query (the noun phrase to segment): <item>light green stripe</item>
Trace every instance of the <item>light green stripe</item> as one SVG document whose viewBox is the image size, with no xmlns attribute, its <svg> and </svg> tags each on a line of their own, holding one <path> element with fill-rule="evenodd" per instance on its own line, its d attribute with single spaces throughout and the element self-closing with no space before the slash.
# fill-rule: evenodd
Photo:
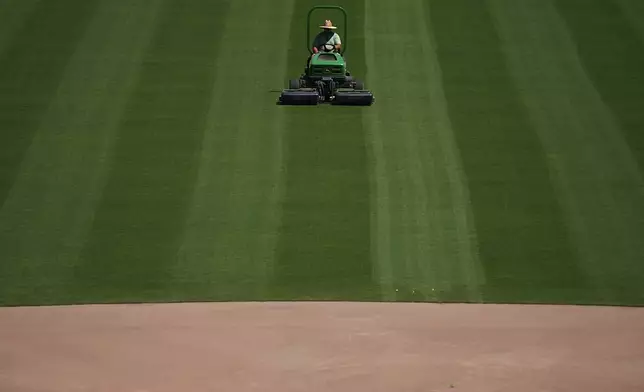
<svg viewBox="0 0 644 392">
<path fill-rule="evenodd" d="M 380 99 L 376 98 L 376 107 L 372 107 L 371 111 L 363 114 L 363 119 L 370 161 L 373 168 L 370 172 L 370 179 L 372 184 L 371 197 L 371 255 L 376 259 L 372 263 L 379 281 L 383 300 L 390 301 L 396 300 L 394 274 L 392 260 L 392 248 L 390 184 L 388 175 L 387 160 L 383 138 L 384 127 L 376 109 L 380 104 Z M 371 81 L 377 81 L 379 77 L 377 67 L 375 34 L 377 30 L 373 24 L 378 22 L 375 11 L 372 6 L 373 2 L 369 0 L 365 0 L 365 19 L 364 23 L 365 35 L 365 50 L 367 70 L 368 87 L 373 89 Z M 375 90 L 376 97 L 380 94 Z"/>
<path fill-rule="evenodd" d="M 26 155 L 17 178 L 0 213 L 0 246 L 4 263 L 25 268 L 39 266 L 40 271 L 34 271 L 33 278 L 56 283 L 55 274 L 67 271 L 63 266 L 73 265 L 84 242 L 105 177 L 110 146 L 127 97 L 136 77 L 141 56 L 149 40 L 160 0 L 139 1 L 128 7 L 110 0 L 104 0 L 67 67 L 58 89 Z"/>
<path fill-rule="evenodd" d="M 283 188 L 283 158 L 284 119 L 281 111 L 275 109 L 275 95 L 268 92 L 282 85 L 285 76 L 287 48 L 279 44 L 288 41 L 293 0 L 284 1 L 278 6 L 272 3 L 249 0 L 234 0 L 229 11 L 228 24 L 222 29 L 223 39 L 217 77 L 202 150 L 199 174 L 177 266 L 179 276 L 188 272 L 211 271 L 200 276 L 186 278 L 212 287 L 213 291 L 225 289 L 228 296 L 261 296 L 272 273 L 274 254 L 281 214 L 280 210 Z M 251 76 L 247 73 L 250 64 L 261 64 L 261 70 Z"/>
<path fill-rule="evenodd" d="M 31 12 L 40 0 L 0 0 L 0 58 L 5 50 L 11 43 L 14 35 L 18 30 L 19 31 L 23 24 L 29 16 Z"/>
<path fill-rule="evenodd" d="M 538 0 L 525 0 L 520 3 L 510 0 L 490 0 L 490 7 L 506 50 L 509 66 L 548 155 L 551 173 L 567 215 L 568 226 L 584 264 L 584 268 L 596 285 L 602 298 L 611 300 L 611 293 L 605 283 L 617 277 L 641 271 L 644 258 L 644 220 L 644 184 L 636 162 L 622 135 L 619 127 L 586 74 L 576 53 L 575 46 L 565 24 L 550 1 Z"/>
<path fill-rule="evenodd" d="M 475 233 L 466 185 L 446 108 L 446 101 L 442 88 L 441 71 L 435 55 L 435 48 L 425 23 L 423 3 L 419 0 L 393 4 L 367 1 L 366 29 L 368 76 L 368 84 L 378 99 L 375 105 L 366 115 L 371 146 L 375 181 L 373 240 L 382 281 L 394 287 L 403 286 L 406 291 L 414 291 L 419 298 L 431 300 L 440 299 L 441 293 L 464 288 L 470 300 L 480 300 L 480 285 L 485 280 L 476 249 Z M 387 47 L 387 58 L 378 56 L 381 47 Z M 382 295 L 386 298 L 393 296 L 390 290 Z"/>
<path fill-rule="evenodd" d="M 448 254 L 457 254 L 457 263 L 449 262 L 452 267 L 452 274 L 461 277 L 461 281 L 466 283 L 470 301 L 481 301 L 480 286 L 485 283 L 485 275 L 482 264 L 479 258 L 477 238 L 466 175 L 463 169 L 460 155 L 448 113 L 447 102 L 442 84 L 442 74 L 436 52 L 436 45 L 432 35 L 426 33 L 431 31 L 430 20 L 422 15 L 429 15 L 429 8 L 423 10 L 423 6 L 428 7 L 423 0 L 414 1 L 417 7 L 415 14 L 420 28 L 419 36 L 421 39 L 422 51 L 425 55 L 424 63 L 428 66 L 428 76 L 427 87 L 429 91 L 429 114 L 434 122 L 436 131 L 436 140 L 429 140 L 430 147 L 438 142 L 437 149 L 428 152 L 441 158 L 437 160 L 438 167 L 434 170 L 444 171 L 441 181 L 448 183 L 448 190 L 443 201 L 439 207 L 443 213 L 441 227 L 448 232 L 445 240 L 452 241 L 445 244 Z"/>
</svg>

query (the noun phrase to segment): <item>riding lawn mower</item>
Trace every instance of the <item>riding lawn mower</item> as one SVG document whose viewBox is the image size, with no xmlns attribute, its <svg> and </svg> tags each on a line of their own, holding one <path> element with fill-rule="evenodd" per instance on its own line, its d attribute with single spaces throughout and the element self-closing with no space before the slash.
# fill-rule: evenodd
<svg viewBox="0 0 644 392">
<path fill-rule="evenodd" d="M 287 89 L 283 90 L 279 98 L 279 103 L 283 105 L 316 105 L 320 103 L 328 103 L 336 105 L 346 105 L 369 106 L 373 104 L 375 100 L 372 92 L 365 90 L 364 82 L 354 78 L 347 69 L 344 54 L 346 50 L 346 42 L 340 51 L 335 50 L 335 45 L 322 45 L 315 54 L 309 47 L 310 60 L 303 74 L 297 79 L 290 80 Z M 345 30 L 344 34 L 346 40 L 347 32 L 347 12 L 340 6 L 315 6 L 308 12 L 307 21 L 307 32 L 306 37 L 308 49 L 310 40 L 310 24 L 312 12 L 317 9 L 335 9 L 343 12 Z"/>
</svg>

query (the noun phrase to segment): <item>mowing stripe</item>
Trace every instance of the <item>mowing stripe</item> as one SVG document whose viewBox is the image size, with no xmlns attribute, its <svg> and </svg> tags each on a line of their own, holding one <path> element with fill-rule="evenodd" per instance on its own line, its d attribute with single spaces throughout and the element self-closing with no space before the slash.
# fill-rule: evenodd
<svg viewBox="0 0 644 392">
<path fill-rule="evenodd" d="M 35 8 L 36 4 L 42 0 L 0 0 L 0 58 L 4 51 L 12 42 L 15 32 L 16 34 L 28 19 Z"/>
<path fill-rule="evenodd" d="M 627 303 L 640 292 L 644 269 L 641 262 L 644 258 L 644 219 L 644 186 L 637 164 L 617 125 L 586 74 L 576 54 L 574 41 L 569 36 L 566 25 L 550 1 L 526 0 L 519 4 L 511 0 L 494 0 L 490 3 L 503 41 L 512 73 L 522 93 L 523 99 L 547 152 L 553 176 L 565 207 L 572 236 L 576 241 L 583 265 L 597 291 L 586 292 L 585 302 Z M 621 289 L 614 285 L 615 281 L 621 281 Z"/>
<path fill-rule="evenodd" d="M 175 274 L 186 286 L 180 290 L 199 296 L 216 299 L 250 300 L 264 297 L 266 285 L 272 275 L 273 261 L 279 225 L 282 190 L 284 120 L 283 112 L 275 109 L 275 96 L 267 93 L 276 86 L 280 86 L 286 74 L 286 47 L 277 48 L 259 39 L 269 31 L 273 42 L 288 42 L 293 0 L 282 1 L 278 7 L 274 3 L 251 0 L 233 0 L 223 32 L 221 50 L 226 56 L 220 56 L 217 68 L 219 72 L 215 83 L 201 155 L 199 174 L 194 191 L 192 209 L 185 229 L 184 240 Z"/>
<path fill-rule="evenodd" d="M 637 31 L 639 38 L 642 44 L 644 44 L 644 2 L 639 0 L 614 0 L 618 5 L 621 9 L 621 11 L 631 24 L 633 28 Z"/>
<path fill-rule="evenodd" d="M 559 0 L 554 3 L 568 25 L 572 36 L 577 44 L 577 50 L 587 72 L 601 95 L 603 100 L 613 112 L 624 133 L 627 141 L 640 166 L 640 170 L 644 169 L 644 112 L 644 59 L 644 42 L 639 39 L 637 32 L 629 22 L 616 3 L 602 0 Z M 584 13 L 578 12 L 583 7 Z"/>
<path fill-rule="evenodd" d="M 426 62 L 431 65 L 432 73 L 429 82 L 432 117 L 438 120 L 437 125 L 439 144 L 444 155 L 442 163 L 445 167 L 451 196 L 446 200 L 452 200 L 447 220 L 443 223 L 449 230 L 453 230 L 454 242 L 458 256 L 457 273 L 464 278 L 468 302 L 481 301 L 481 287 L 485 282 L 485 274 L 479 257 L 478 242 L 467 181 L 448 111 L 447 102 L 442 83 L 442 73 L 436 51 L 437 47 L 431 25 L 430 10 L 425 2 L 419 2 L 425 13 L 423 19 L 420 8 L 416 15 L 426 34 L 427 40 L 423 40 L 424 45 L 423 51 L 431 56 Z M 449 220 L 454 220 L 453 228 L 449 226 Z"/>
<path fill-rule="evenodd" d="M 394 277 L 394 270 L 396 266 L 393 262 L 394 254 L 392 247 L 391 206 L 390 186 L 387 156 L 385 152 L 384 138 L 377 110 L 363 114 L 363 120 L 365 124 L 368 149 L 368 156 L 372 167 L 370 179 L 371 185 L 371 222 L 370 226 L 371 238 L 371 253 L 375 274 L 378 278 L 381 289 L 381 296 L 384 301 L 396 301 L 396 286 L 401 286 L 401 282 Z M 376 68 L 374 30 L 372 25 L 375 18 L 373 1 L 365 0 L 365 50 L 367 70 L 365 77 L 374 94 L 379 95 L 378 88 L 374 89 L 373 82 L 379 79 Z M 381 104 L 378 97 L 378 108 Z"/>
<path fill-rule="evenodd" d="M 76 270 L 75 285 L 79 301 L 87 302 L 168 300 L 166 289 L 175 284 L 172 275 L 183 230 L 183 225 L 196 175 L 198 160 L 214 75 L 213 69 L 217 62 L 220 26 L 225 22 L 228 3 L 197 0 L 187 2 L 172 0 L 165 4 L 159 16 L 160 22 L 157 33 L 144 59 L 140 79 L 130 99 L 115 143 L 111 169 L 101 202 L 96 212 L 91 233 L 82 254 L 82 262 Z"/>
<path fill-rule="evenodd" d="M 0 57 L 0 135 L 0 206 L 3 204 L 18 171 L 25 152 L 28 148 L 61 78 L 67 63 L 83 34 L 92 13 L 96 7 L 97 0 L 70 0 L 66 2 L 54 1 L 40 1 L 27 19 L 16 32 Z"/>
<path fill-rule="evenodd" d="M 338 107 L 279 107 L 285 112 L 287 129 L 286 150 L 287 174 L 281 231 L 271 297 L 283 299 L 337 299 L 352 300 L 380 298 L 379 288 L 374 281 L 370 255 L 369 210 L 369 187 L 365 140 L 362 125 L 362 113 L 372 108 Z M 365 73 L 363 25 L 364 1 L 341 2 L 349 14 L 349 36 L 342 37 L 347 44 L 347 65 L 354 75 L 361 76 Z M 316 0 L 299 0 L 294 3 L 289 54 L 289 77 L 296 78 L 303 72 L 307 55 L 304 40 L 306 15 L 311 6 L 321 3 Z M 312 20 L 315 34 L 320 29 L 316 27 L 326 19 L 331 19 L 338 25 L 342 20 L 338 13 L 317 11 Z M 335 1 L 322 1 L 323 4 L 335 4 Z"/>
<path fill-rule="evenodd" d="M 371 253 L 374 266 L 374 270 L 381 288 L 382 299 L 386 301 L 392 301 L 396 299 L 395 287 L 397 283 L 394 277 L 393 252 L 391 244 L 391 237 L 390 186 L 388 175 L 387 165 L 381 128 L 376 116 L 365 115 L 364 119 L 367 124 L 369 143 L 371 147 L 368 155 L 373 167 L 372 174 L 370 178 L 372 184 L 371 191 Z M 366 39 L 367 65 L 370 70 L 367 75 L 367 80 L 373 80 L 375 73 L 372 66 L 373 61 L 371 57 L 374 52 L 373 40 L 368 37 L 371 30 L 370 24 L 371 14 L 371 2 L 366 0 L 366 16 L 365 27 Z"/>
<path fill-rule="evenodd" d="M 0 246 L 4 262 L 0 266 L 0 303 L 16 302 L 53 303 L 64 300 L 66 279 L 83 245 L 104 182 L 108 152 L 128 94 L 132 88 L 144 47 L 149 42 L 159 0 L 144 0 L 125 6 L 110 0 L 102 0 L 95 16 L 66 69 L 59 87 L 26 155 L 14 185 L 0 213 Z"/>
<path fill-rule="evenodd" d="M 483 298 L 487 301 L 519 301 L 524 302 L 566 300 L 574 297 L 585 282 L 568 239 L 563 216 L 551 183 L 544 151 L 528 117 L 520 103 L 520 98 L 507 69 L 499 40 L 485 2 L 462 0 L 429 1 L 430 16 L 442 71 L 449 112 L 467 176 L 478 235 L 481 259 L 485 266 L 486 282 Z M 468 28 L 462 28 L 463 21 L 467 21 Z"/>
<path fill-rule="evenodd" d="M 369 1 L 368 5 L 367 48 L 369 72 L 369 84 L 378 96 L 377 109 L 366 114 L 373 151 L 376 187 L 374 202 L 376 218 L 373 241 L 379 251 L 374 256 L 383 273 L 395 276 L 393 284 L 397 289 L 396 298 L 403 300 L 446 300 L 475 301 L 480 300 L 479 284 L 485 279 L 476 253 L 471 211 L 468 218 L 468 197 L 460 167 L 460 159 L 454 141 L 441 82 L 441 71 L 435 56 L 435 49 L 425 19 L 423 1 L 412 1 L 399 4 L 388 4 Z M 377 57 L 379 46 L 386 46 L 390 55 L 385 59 Z M 384 274 L 381 278 L 385 282 L 392 278 Z M 383 294 L 386 299 L 393 295 L 390 291 Z M 402 260 L 390 258 L 394 255 L 401 255 Z M 416 64 L 411 70 L 407 64 Z M 394 248 L 384 248 L 385 243 Z"/>
</svg>

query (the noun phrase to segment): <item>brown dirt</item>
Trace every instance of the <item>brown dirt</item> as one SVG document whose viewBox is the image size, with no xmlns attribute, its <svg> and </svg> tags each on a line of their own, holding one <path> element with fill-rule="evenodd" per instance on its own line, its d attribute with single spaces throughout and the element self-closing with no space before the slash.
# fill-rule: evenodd
<svg viewBox="0 0 644 392">
<path fill-rule="evenodd" d="M 644 308 L 628 308 L 520 305 L 469 305 L 377 303 L 237 303 L 73 306 L 63 307 L 0 308 L 0 392 L 65 391 L 119 392 L 258 391 L 354 392 L 403 391 L 523 391 L 597 391 L 644 392 Z"/>
</svg>

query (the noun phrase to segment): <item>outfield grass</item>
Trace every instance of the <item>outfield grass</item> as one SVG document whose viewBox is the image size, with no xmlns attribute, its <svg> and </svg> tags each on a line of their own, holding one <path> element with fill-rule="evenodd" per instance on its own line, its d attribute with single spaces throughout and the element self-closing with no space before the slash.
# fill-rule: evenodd
<svg viewBox="0 0 644 392">
<path fill-rule="evenodd" d="M 133 2 L 107 0 L 0 0 L 0 304 L 286 299 L 644 304 L 644 110 L 644 8 L 639 0 L 412 0 L 395 3 L 382 0 L 144 0 Z M 354 75 L 364 78 L 377 99 L 372 108 L 275 106 L 279 89 L 302 72 L 307 54 L 304 44 L 305 13 L 315 4 L 341 4 L 349 13 L 347 62 Z M 330 17 L 339 24 L 338 14 L 314 14 L 316 24 Z"/>
</svg>

